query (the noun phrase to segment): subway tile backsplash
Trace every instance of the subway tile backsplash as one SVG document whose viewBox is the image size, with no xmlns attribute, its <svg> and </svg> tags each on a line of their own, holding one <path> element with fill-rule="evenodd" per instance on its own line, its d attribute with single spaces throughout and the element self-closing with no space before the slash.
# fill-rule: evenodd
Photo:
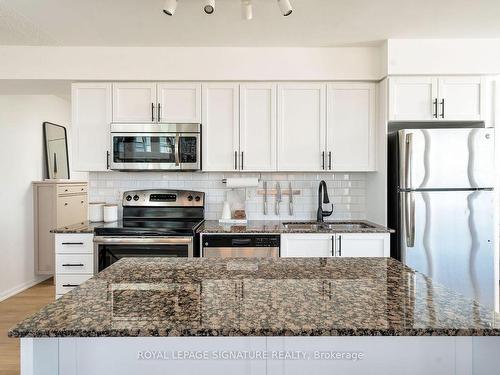
<svg viewBox="0 0 500 375">
<path fill-rule="evenodd" d="M 268 197 L 268 215 L 263 214 L 263 197 L 257 194 L 257 188 L 246 188 L 247 201 L 246 206 L 248 220 L 312 220 L 316 218 L 319 182 L 324 179 L 327 183 L 330 200 L 334 205 L 334 214 L 327 219 L 341 220 L 346 219 L 366 219 L 366 173 L 256 173 L 238 173 L 162 172 L 91 172 L 89 176 L 89 191 L 90 202 L 97 202 L 116 203 L 120 205 L 123 192 L 128 190 L 161 188 L 168 189 L 182 189 L 202 191 L 206 193 L 206 219 L 219 219 L 228 189 L 222 181 L 223 178 L 238 177 L 260 177 L 259 188 L 263 187 L 263 181 L 267 181 L 268 189 L 273 189 L 279 180 L 283 192 L 287 190 L 290 181 L 294 190 L 300 190 L 301 194 L 294 196 L 294 215 L 290 216 L 288 210 L 288 196 L 284 195 L 281 204 L 280 215 L 275 215 L 274 210 L 275 202 L 274 197 Z"/>
</svg>

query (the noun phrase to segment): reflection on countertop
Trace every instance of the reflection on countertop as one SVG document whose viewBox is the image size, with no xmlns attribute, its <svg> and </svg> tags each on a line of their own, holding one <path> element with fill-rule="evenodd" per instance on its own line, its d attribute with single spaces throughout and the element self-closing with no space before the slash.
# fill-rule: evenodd
<svg viewBox="0 0 500 375">
<path fill-rule="evenodd" d="M 438 284 L 391 258 L 356 258 L 206 259 L 127 258 L 119 261 L 96 276 L 20 323 L 8 333 L 14 337 L 55 337 L 78 336 L 84 337 L 157 336 L 295 336 L 451 335 L 455 336 L 500 335 L 500 315 Z"/>
</svg>

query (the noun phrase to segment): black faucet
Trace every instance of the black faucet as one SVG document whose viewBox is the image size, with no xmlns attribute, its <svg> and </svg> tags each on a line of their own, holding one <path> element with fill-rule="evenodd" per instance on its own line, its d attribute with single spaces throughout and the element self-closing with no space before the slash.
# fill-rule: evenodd
<svg viewBox="0 0 500 375">
<path fill-rule="evenodd" d="M 318 199 L 317 220 L 319 222 L 323 222 L 324 217 L 326 217 L 330 216 L 333 212 L 333 203 L 332 206 L 332 210 L 330 211 L 324 211 L 322 207 L 323 204 L 327 204 L 330 203 L 328 195 L 326 181 L 322 180 L 319 185 L 318 194 Z"/>
</svg>

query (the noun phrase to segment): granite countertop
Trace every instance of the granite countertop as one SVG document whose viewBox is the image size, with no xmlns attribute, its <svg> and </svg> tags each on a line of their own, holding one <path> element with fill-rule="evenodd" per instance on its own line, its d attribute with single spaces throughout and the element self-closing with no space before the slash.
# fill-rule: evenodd
<svg viewBox="0 0 500 375">
<path fill-rule="evenodd" d="M 392 258 L 283 258 L 279 259 L 147 258 L 126 258 L 121 260 L 20 323 L 9 331 L 10 337 L 46 337 L 197 336 L 342 336 L 405 335 L 500 336 L 500 315 L 436 283 Z"/>
<path fill-rule="evenodd" d="M 94 233 L 94 229 L 105 224 L 104 222 L 95 222 L 85 221 L 83 222 L 82 222 L 66 226 L 53 229 L 49 232 L 54 233 Z"/>
<path fill-rule="evenodd" d="M 304 228 L 287 228 L 282 224 L 287 223 L 315 223 L 311 221 L 296 221 L 290 220 L 285 222 L 277 221 L 270 221 L 250 220 L 245 224 L 223 224 L 216 220 L 206 220 L 197 230 L 198 233 L 214 234 L 221 233 L 298 233 L 393 233 L 393 230 L 381 225 L 365 220 L 325 221 L 325 224 L 340 224 L 340 228 L 331 228 L 321 227 L 312 229 Z M 352 223 L 360 223 L 369 226 L 365 228 L 353 228 L 348 226 Z"/>
</svg>

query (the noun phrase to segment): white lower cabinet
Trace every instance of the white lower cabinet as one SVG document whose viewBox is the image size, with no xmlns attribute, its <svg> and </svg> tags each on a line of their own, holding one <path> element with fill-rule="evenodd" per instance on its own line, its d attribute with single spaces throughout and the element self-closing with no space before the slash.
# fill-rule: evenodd
<svg viewBox="0 0 500 375">
<path fill-rule="evenodd" d="M 58 298 L 84 282 L 93 276 L 95 267 L 94 262 L 93 237 L 93 233 L 61 233 L 55 235 L 56 263 L 55 283 L 56 287 L 56 298 Z"/>
<path fill-rule="evenodd" d="M 390 257 L 390 233 L 360 233 L 314 234 L 302 233 L 300 234 L 281 234 L 281 257 L 330 257 L 334 256 L 349 257 Z"/>
<path fill-rule="evenodd" d="M 282 234 L 281 237 L 281 248 L 280 246 L 281 257 L 327 257 L 334 256 L 334 247 L 335 235 L 331 234 L 306 234 L 303 233 L 299 234 Z"/>
</svg>

